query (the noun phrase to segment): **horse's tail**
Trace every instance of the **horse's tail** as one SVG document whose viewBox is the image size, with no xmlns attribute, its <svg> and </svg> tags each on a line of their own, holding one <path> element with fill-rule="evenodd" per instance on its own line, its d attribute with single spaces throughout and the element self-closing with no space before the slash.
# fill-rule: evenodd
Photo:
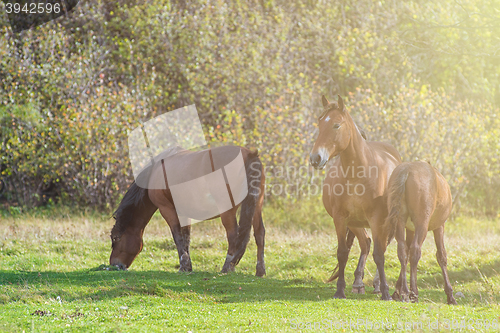
<svg viewBox="0 0 500 333">
<path fill-rule="evenodd" d="M 146 225 L 149 221 L 157 209 L 150 199 L 148 193 L 148 189 L 139 187 L 134 181 L 128 189 L 115 212 L 113 214 L 113 218 L 115 218 L 116 222 L 111 232 L 111 238 L 121 235 L 125 230 L 129 226 L 140 221 L 141 224 Z"/>
<path fill-rule="evenodd" d="M 409 167 L 405 167 L 395 175 L 391 176 L 389 183 L 388 192 L 388 211 L 389 215 L 386 219 L 384 227 L 389 229 L 389 234 L 387 244 L 389 244 L 394 237 L 396 229 L 398 223 L 404 223 L 407 221 L 402 221 L 403 217 L 401 213 L 407 209 L 406 204 L 405 192 L 406 184 L 409 172 Z"/>
<path fill-rule="evenodd" d="M 355 235 L 349 228 L 346 237 L 346 243 L 348 250 L 349 252 L 351 248 L 352 247 L 355 236 Z M 325 282 L 330 283 L 336 280 L 339 276 L 339 263 L 337 263 L 337 264 L 333 271 L 331 277 Z"/>
<path fill-rule="evenodd" d="M 258 154 L 258 151 L 251 151 L 248 155 L 245 163 L 245 167 L 248 186 L 248 193 L 241 206 L 239 223 L 238 228 L 238 234 L 236 242 L 236 250 L 232 261 L 233 265 L 237 265 L 245 252 L 249 240 L 252 223 L 261 194 L 261 183 L 263 168 L 263 166 Z"/>
</svg>

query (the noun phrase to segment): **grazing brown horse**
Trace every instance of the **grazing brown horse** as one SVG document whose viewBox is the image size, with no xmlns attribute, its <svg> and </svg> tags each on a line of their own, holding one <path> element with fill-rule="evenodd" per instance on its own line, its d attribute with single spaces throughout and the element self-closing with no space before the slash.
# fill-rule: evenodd
<svg viewBox="0 0 500 333">
<path fill-rule="evenodd" d="M 262 218 L 262 208 L 264 196 L 265 182 L 263 167 L 257 152 L 242 147 L 224 146 L 198 152 L 192 152 L 184 150 L 175 156 L 181 156 L 172 162 L 165 160 L 165 164 L 169 163 L 169 169 L 174 170 L 178 173 L 186 173 L 201 164 L 214 166 L 213 155 L 223 158 L 229 155 L 234 156 L 234 149 L 241 150 L 244 164 L 248 189 L 248 193 L 242 202 L 220 215 L 223 224 L 226 230 L 228 245 L 226 260 L 222 269 L 223 273 L 234 270 L 245 252 L 253 224 L 257 248 L 257 257 L 256 276 L 265 276 L 264 251 L 264 245 L 265 231 Z M 116 222 L 111 232 L 112 248 L 110 259 L 110 264 L 122 269 L 127 269 L 142 250 L 144 230 L 157 208 L 169 225 L 178 253 L 180 265 L 179 271 L 192 271 L 192 267 L 189 248 L 190 242 L 190 225 L 182 226 L 179 220 L 170 189 L 165 177 L 166 189 L 147 189 L 139 187 L 135 182 L 131 185 L 114 214 Z M 155 178 L 154 174 L 160 174 L 166 172 L 161 162 L 153 166 L 151 179 Z M 237 210 L 241 205 L 239 225 L 236 216 Z M 231 193 L 228 181 L 226 176 L 227 191 Z M 193 202 L 193 210 L 197 209 L 197 202 Z M 215 164 L 215 169 L 221 168 Z"/>
<path fill-rule="evenodd" d="M 345 298 L 345 282 L 344 273 L 349 254 L 348 231 L 353 233 L 358 239 L 361 247 L 361 256 L 355 273 L 354 290 L 364 291 L 363 277 L 366 258 L 370 249 L 370 239 L 363 228 L 371 228 L 374 245 L 373 257 L 376 264 L 380 279 L 380 289 L 383 300 L 391 300 L 384 270 L 384 256 L 390 231 L 385 222 L 387 215 L 386 190 L 388 180 L 395 167 L 401 163 L 399 153 L 390 145 L 379 142 L 369 142 L 364 139 L 344 105 L 342 98 L 338 95 L 338 101 L 331 103 L 323 95 L 322 100 L 324 111 L 319 120 L 319 135 L 310 154 L 310 160 L 313 167 L 321 169 L 334 157 L 339 156 L 328 171 L 323 186 L 323 203 L 325 208 L 334 221 L 338 242 L 337 256 L 339 265 L 337 287 L 334 298 Z"/>
<path fill-rule="evenodd" d="M 408 297 L 413 302 L 418 302 L 417 275 L 417 267 L 421 254 L 421 247 L 426 237 L 428 231 L 433 231 L 437 250 L 436 254 L 437 260 L 441 268 L 444 280 L 444 287 L 448 304 L 456 304 L 447 271 L 447 256 L 444 244 L 444 225 L 452 209 L 452 198 L 449 185 L 439 171 L 427 163 L 418 161 L 410 163 L 406 162 L 399 165 L 393 172 L 389 181 L 388 190 L 388 209 L 390 213 L 387 219 L 389 224 L 395 226 L 396 236 L 398 244 L 398 256 L 401 263 L 401 269 L 400 274 L 393 297 L 395 299 L 408 301 Z M 410 277 L 411 293 L 408 289 L 406 275 L 406 267 L 408 263 L 408 249 L 410 256 Z M 406 242 L 405 239 L 405 226 L 406 228 Z"/>
</svg>

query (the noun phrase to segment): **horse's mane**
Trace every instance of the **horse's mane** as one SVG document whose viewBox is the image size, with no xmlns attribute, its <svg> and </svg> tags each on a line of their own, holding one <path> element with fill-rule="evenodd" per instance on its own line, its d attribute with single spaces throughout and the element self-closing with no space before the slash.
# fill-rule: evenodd
<svg viewBox="0 0 500 333">
<path fill-rule="evenodd" d="M 367 137 L 365 130 L 360 126 L 355 123 L 353 119 L 353 122 L 355 126 L 361 135 L 365 140 L 368 140 Z"/>
<path fill-rule="evenodd" d="M 115 212 L 112 215 L 116 221 L 111 231 L 111 237 L 113 242 L 122 235 L 127 228 L 135 223 L 138 223 L 151 216 L 148 216 L 151 210 L 149 206 L 153 206 L 155 209 L 150 215 L 152 215 L 156 209 L 148 197 L 147 189 L 139 187 L 134 181 L 130 186 Z"/>
</svg>

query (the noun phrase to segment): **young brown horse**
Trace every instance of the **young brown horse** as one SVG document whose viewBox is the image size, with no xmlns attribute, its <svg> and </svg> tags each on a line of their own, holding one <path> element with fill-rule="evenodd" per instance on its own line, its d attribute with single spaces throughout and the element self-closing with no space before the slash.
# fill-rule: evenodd
<svg viewBox="0 0 500 333">
<path fill-rule="evenodd" d="M 191 271 L 192 267 L 189 248 L 190 242 L 190 225 L 182 227 L 175 207 L 171 190 L 166 183 L 166 189 L 149 189 L 141 188 L 134 182 L 129 188 L 114 215 L 116 222 L 111 232 L 112 248 L 110 259 L 110 264 L 122 269 L 127 269 L 141 251 L 143 246 L 143 232 L 157 208 L 168 224 L 178 251 L 180 266 L 179 271 Z M 257 152 L 253 152 L 246 148 L 225 146 L 211 149 L 208 156 L 207 151 L 197 152 L 181 151 L 183 161 L 200 161 L 196 157 L 205 152 L 204 158 L 215 156 L 222 157 L 234 154 L 234 148 L 241 149 L 248 186 L 248 194 L 241 203 L 219 215 L 226 230 L 228 241 L 228 249 L 226 259 L 222 269 L 223 273 L 234 270 L 245 252 L 250 235 L 252 224 L 257 247 L 257 257 L 256 276 L 265 276 L 264 251 L 264 245 L 265 231 L 262 218 L 262 208 L 264 196 L 265 182 L 262 164 Z M 153 166 L 151 179 L 156 177 L 154 173 L 163 173 L 162 163 L 157 163 Z M 180 171 L 189 170 L 190 166 L 185 164 L 173 165 Z M 236 217 L 236 211 L 241 205 L 239 226 Z M 230 188 L 226 178 L 226 185 L 230 193 Z M 215 162 L 205 159 L 205 163 Z M 192 209 L 196 209 L 195 201 Z"/>
<path fill-rule="evenodd" d="M 417 275 L 417 267 L 421 254 L 421 247 L 426 237 L 428 231 L 433 230 L 437 250 L 436 254 L 437 260 L 441 268 L 444 280 L 444 287 L 448 304 L 456 304 L 447 271 L 447 256 L 444 244 L 444 225 L 452 209 L 452 198 L 449 186 L 444 177 L 434 167 L 424 162 L 405 162 L 398 166 L 393 172 L 389 181 L 388 190 L 388 208 L 390 213 L 387 219 L 389 224 L 395 226 L 398 249 L 398 256 L 401 263 L 401 269 L 400 274 L 393 297 L 395 299 L 408 301 L 408 297 L 413 302 L 418 302 Z M 406 277 L 406 267 L 408 263 L 408 249 L 410 256 L 410 277 L 411 293 L 409 293 Z M 406 227 L 406 243 L 405 240 L 405 225 Z"/>
<path fill-rule="evenodd" d="M 384 223 L 387 216 L 386 187 L 390 176 L 395 167 L 401 163 L 399 153 L 390 145 L 378 142 L 368 142 L 364 139 L 344 105 L 343 99 L 339 95 L 337 103 L 330 103 L 323 95 L 322 100 L 325 111 L 319 119 L 319 135 L 310 154 L 310 161 L 314 168 L 321 169 L 334 157 L 339 156 L 327 173 L 323 188 L 323 203 L 329 215 L 333 217 L 338 241 L 337 255 L 339 266 L 337 288 L 334 298 L 345 298 L 345 281 L 344 274 L 349 252 L 346 236 L 349 229 L 358 239 L 361 249 L 361 256 L 355 273 L 354 290 L 364 290 L 363 277 L 365 263 L 370 247 L 370 239 L 363 228 L 372 228 L 374 247 L 373 257 L 376 264 L 380 279 L 380 287 L 383 300 L 391 300 L 384 270 L 384 256 L 390 230 Z"/>
</svg>

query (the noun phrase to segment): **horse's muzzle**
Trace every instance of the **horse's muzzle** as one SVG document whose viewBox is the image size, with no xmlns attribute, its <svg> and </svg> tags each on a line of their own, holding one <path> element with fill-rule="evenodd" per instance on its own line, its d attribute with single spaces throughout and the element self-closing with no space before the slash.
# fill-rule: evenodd
<svg viewBox="0 0 500 333">
<path fill-rule="evenodd" d="M 313 167 L 317 169 L 322 169 L 325 165 L 327 161 L 324 161 L 322 157 L 319 153 L 314 153 L 316 154 L 311 153 L 310 156 L 310 162 Z"/>
<path fill-rule="evenodd" d="M 127 266 L 121 263 L 117 264 L 114 266 L 116 267 L 120 270 L 126 271 L 127 270 Z"/>
</svg>

